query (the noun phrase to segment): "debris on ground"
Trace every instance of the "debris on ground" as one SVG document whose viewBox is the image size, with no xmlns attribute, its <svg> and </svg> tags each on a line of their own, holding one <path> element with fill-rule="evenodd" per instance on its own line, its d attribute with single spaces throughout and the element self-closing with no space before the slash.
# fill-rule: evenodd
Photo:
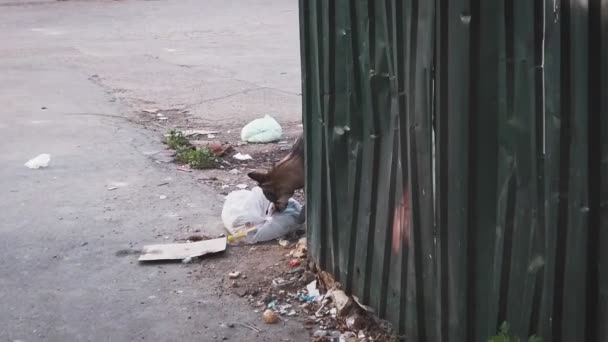
<svg viewBox="0 0 608 342">
<path fill-rule="evenodd" d="M 317 288 L 317 282 L 318 281 L 314 280 L 306 286 L 306 290 L 308 294 L 308 296 L 312 297 L 312 301 L 316 301 L 319 297 L 320 299 L 320 293 L 318 289 Z"/>
<path fill-rule="evenodd" d="M 237 184 L 236 187 L 240 189 L 247 189 L 248 185 L 246 184 Z"/>
<path fill-rule="evenodd" d="M 307 239 L 304 237 L 299 240 L 296 246 L 289 254 L 291 256 L 295 258 L 306 258 L 307 254 Z"/>
<path fill-rule="evenodd" d="M 230 279 L 237 279 L 241 276 L 241 272 L 239 271 L 233 271 L 235 272 L 230 272 L 228 275 Z"/>
<path fill-rule="evenodd" d="M 167 196 L 165 195 L 159 195 L 159 199 L 162 200 L 167 199 Z"/>
<path fill-rule="evenodd" d="M 301 265 L 301 261 L 297 259 L 293 259 L 289 261 L 288 264 L 289 267 L 297 267 Z"/>
<path fill-rule="evenodd" d="M 287 247 L 289 244 L 289 240 L 283 239 L 279 239 L 278 244 L 283 247 Z"/>
<path fill-rule="evenodd" d="M 31 169 L 35 169 L 44 168 L 48 167 L 51 158 L 50 154 L 41 154 L 27 161 L 24 165 L 25 166 Z"/>
<path fill-rule="evenodd" d="M 183 130 L 181 131 L 183 135 L 184 136 L 190 138 L 196 139 L 196 138 L 201 136 L 205 136 L 209 137 L 209 135 L 214 135 L 219 133 L 219 131 L 215 130 L 195 129 L 190 129 L 188 130 Z"/>
<path fill-rule="evenodd" d="M 282 212 L 276 211 L 269 215 L 271 205 L 264 195 L 260 187 L 255 187 L 251 190 L 239 190 L 229 193 L 224 204 L 222 211 L 222 220 L 226 228 L 232 234 L 231 242 L 243 236 L 246 242 L 251 244 L 268 241 L 281 238 L 292 232 L 296 231 L 302 227 L 296 222 L 303 207 L 294 199 L 289 199 L 287 206 Z M 246 234 L 238 234 L 238 231 L 248 230 Z"/>
<path fill-rule="evenodd" d="M 189 258 L 193 258 L 202 256 L 206 254 L 215 253 L 225 251 L 227 238 L 221 238 L 208 240 L 189 243 L 160 244 L 156 245 L 147 245 L 142 248 L 142 253 L 138 260 L 141 261 L 168 260 L 181 260 Z"/>
<path fill-rule="evenodd" d="M 280 319 L 278 314 L 272 310 L 270 309 L 268 309 L 264 311 L 263 315 L 263 319 L 266 324 L 273 324 L 278 323 Z"/>
<path fill-rule="evenodd" d="M 263 118 L 255 119 L 243 127 L 241 131 L 241 140 L 245 142 L 254 143 L 268 143 L 280 140 L 282 135 L 282 128 L 276 120 L 269 115 L 265 115 Z"/>
<path fill-rule="evenodd" d="M 146 108 L 142 110 L 144 112 L 150 114 L 154 114 L 158 113 L 160 109 L 156 108 Z"/>
<path fill-rule="evenodd" d="M 243 154 L 239 152 L 232 157 L 235 159 L 243 161 L 245 160 L 249 160 L 254 159 L 248 154 Z"/>
<path fill-rule="evenodd" d="M 207 145 L 207 147 L 214 155 L 218 157 L 222 157 L 233 150 L 232 146 L 228 144 L 223 144 L 215 142 L 212 142 Z"/>
<path fill-rule="evenodd" d="M 289 199 L 287 206 L 282 212 L 276 211 L 269 215 L 271 205 L 270 204 L 259 187 L 255 187 L 251 191 L 245 190 L 239 190 L 229 193 L 224 204 L 222 211 L 222 221 L 232 236 L 231 242 L 239 238 L 243 237 L 247 243 L 251 244 L 278 239 L 301 228 L 297 221 L 302 207 L 299 202 L 293 199 Z M 238 231 L 248 230 L 246 234 L 238 234 Z"/>
</svg>

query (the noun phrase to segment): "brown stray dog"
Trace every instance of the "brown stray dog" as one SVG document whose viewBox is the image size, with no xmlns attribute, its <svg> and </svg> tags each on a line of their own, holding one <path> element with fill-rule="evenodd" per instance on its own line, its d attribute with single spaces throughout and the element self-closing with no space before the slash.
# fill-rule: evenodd
<svg viewBox="0 0 608 342">
<path fill-rule="evenodd" d="M 304 187 L 304 143 L 302 134 L 296 141 L 288 154 L 268 171 L 255 171 L 248 174 L 250 178 L 256 181 L 267 199 L 272 202 L 277 210 L 281 211 L 285 209 L 289 200 L 293 195 L 295 190 L 300 189 Z M 303 221 L 305 207 L 302 211 L 301 221 Z"/>
</svg>

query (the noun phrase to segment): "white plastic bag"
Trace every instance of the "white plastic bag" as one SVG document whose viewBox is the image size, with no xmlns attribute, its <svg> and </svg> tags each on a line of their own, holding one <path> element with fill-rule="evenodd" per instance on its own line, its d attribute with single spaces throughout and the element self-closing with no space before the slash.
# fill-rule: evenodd
<svg viewBox="0 0 608 342">
<path fill-rule="evenodd" d="M 268 143 L 280 140 L 282 133 L 282 128 L 276 120 L 268 115 L 266 115 L 262 118 L 256 119 L 244 126 L 241 132 L 241 140 L 246 142 L 255 143 Z"/>
<path fill-rule="evenodd" d="M 265 222 L 267 209 L 269 208 L 270 203 L 265 197 L 260 187 L 255 187 L 251 190 L 239 190 L 229 193 L 223 206 L 221 217 L 225 227 L 232 234 L 246 227 L 251 227 L 259 224 Z"/>
<path fill-rule="evenodd" d="M 289 199 L 287 206 L 282 212 L 273 212 L 271 216 L 267 216 L 265 222 L 256 226 L 257 229 L 248 233 L 246 239 L 247 243 L 254 243 L 268 241 L 280 238 L 290 233 L 299 229 L 301 225 L 297 223 L 302 207 L 299 202 L 293 199 Z"/>
<path fill-rule="evenodd" d="M 243 230 L 247 233 L 245 239 L 247 243 L 254 243 L 272 240 L 286 235 L 302 227 L 298 222 L 302 208 L 299 202 L 293 199 L 289 199 L 286 209 L 281 212 L 270 212 L 271 204 L 265 197 L 262 190 L 258 187 L 255 187 L 251 190 L 239 190 L 231 192 L 227 197 L 222 210 L 222 220 L 224 225 L 232 236 Z"/>
</svg>

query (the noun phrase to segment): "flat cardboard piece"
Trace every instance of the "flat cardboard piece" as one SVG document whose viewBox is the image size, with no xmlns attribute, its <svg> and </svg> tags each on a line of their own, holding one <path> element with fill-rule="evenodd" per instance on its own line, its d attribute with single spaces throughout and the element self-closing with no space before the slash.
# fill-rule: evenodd
<svg viewBox="0 0 608 342">
<path fill-rule="evenodd" d="M 142 248 L 142 253 L 138 260 L 143 261 L 170 260 L 180 260 L 192 257 L 196 257 L 211 253 L 215 253 L 225 251 L 227 240 L 226 236 L 221 238 L 208 240 L 188 243 L 160 244 L 158 245 L 147 245 Z"/>
</svg>

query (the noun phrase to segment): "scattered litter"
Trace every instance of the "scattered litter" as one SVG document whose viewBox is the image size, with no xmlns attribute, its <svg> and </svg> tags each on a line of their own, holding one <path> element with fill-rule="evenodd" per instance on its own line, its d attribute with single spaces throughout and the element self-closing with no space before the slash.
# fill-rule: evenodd
<svg viewBox="0 0 608 342">
<path fill-rule="evenodd" d="M 48 166 L 50 162 L 51 157 L 50 154 L 41 154 L 27 161 L 24 165 L 25 166 L 31 169 L 35 169 L 44 168 Z"/>
<path fill-rule="evenodd" d="M 279 239 L 279 241 L 278 242 L 280 246 L 285 247 L 289 245 L 289 241 L 285 239 Z"/>
<path fill-rule="evenodd" d="M 157 184 L 157 186 L 162 186 L 167 185 L 170 183 L 168 182 L 162 182 L 164 183 Z"/>
<path fill-rule="evenodd" d="M 358 336 L 353 332 L 347 331 L 339 336 L 339 342 L 357 342 L 358 340 Z M 364 335 L 363 338 L 365 337 Z"/>
<path fill-rule="evenodd" d="M 178 172 L 179 171 L 186 172 L 192 172 L 192 169 L 188 168 L 190 167 L 184 166 L 179 166 L 181 167 L 177 167 Z"/>
<path fill-rule="evenodd" d="M 325 330 L 318 329 L 320 330 L 315 331 L 313 335 L 314 337 L 323 338 L 321 337 L 326 337 L 328 334 L 329 333 Z"/>
<path fill-rule="evenodd" d="M 110 191 L 118 189 L 118 187 L 114 186 L 110 187 L 108 187 L 107 190 Z"/>
<path fill-rule="evenodd" d="M 241 140 L 245 142 L 254 143 L 268 143 L 280 140 L 282 133 L 282 128 L 276 120 L 268 115 L 266 115 L 262 118 L 256 119 L 244 126 L 241 132 Z"/>
<path fill-rule="evenodd" d="M 299 240 L 296 246 L 289 254 L 291 256 L 295 258 L 305 258 L 307 255 L 307 240 L 305 237 L 300 239 Z"/>
<path fill-rule="evenodd" d="M 205 136 L 209 137 L 209 135 L 213 135 L 219 133 L 219 131 L 212 130 L 196 129 L 192 129 L 190 130 L 183 130 L 182 133 L 184 136 L 189 137 L 203 135 L 207 135 Z"/>
<path fill-rule="evenodd" d="M 226 238 L 219 238 L 210 240 L 188 243 L 163 244 L 155 245 L 148 245 L 143 247 L 142 254 L 139 258 L 139 261 L 168 260 L 182 260 L 188 258 L 198 257 L 207 254 L 220 252 L 226 250 Z"/>
<path fill-rule="evenodd" d="M 241 272 L 237 271 L 233 271 L 235 272 L 230 272 L 229 274 L 229 278 L 232 279 L 237 279 L 241 276 Z"/>
<path fill-rule="evenodd" d="M 232 146 L 228 144 L 221 145 L 223 144 L 220 143 L 210 143 L 206 145 L 208 146 L 207 147 L 215 156 L 220 157 L 222 157 L 233 150 Z"/>
<path fill-rule="evenodd" d="M 300 295 L 299 300 L 299 301 L 308 303 L 313 302 L 317 299 L 316 298 L 315 296 L 307 295 Z"/>
<path fill-rule="evenodd" d="M 243 154 L 239 152 L 232 157 L 238 160 L 244 161 L 245 160 L 249 160 L 254 159 L 248 154 Z"/>
<path fill-rule="evenodd" d="M 188 258 L 184 258 L 182 261 L 182 263 L 187 264 L 192 262 L 194 258 L 190 257 L 186 257 Z"/>
<path fill-rule="evenodd" d="M 157 108 L 148 108 L 141 110 L 146 113 L 155 114 L 159 112 L 159 109 Z"/>
<path fill-rule="evenodd" d="M 284 305 L 279 305 L 277 306 L 278 310 L 281 315 L 286 315 L 290 312 L 287 311 L 292 308 L 292 305 L 290 304 L 282 304 Z"/>
<path fill-rule="evenodd" d="M 294 283 L 296 281 L 286 280 L 282 278 L 274 278 L 272 282 L 273 287 L 278 288 L 282 288 L 289 285 Z"/>
<path fill-rule="evenodd" d="M 264 311 L 263 315 L 263 319 L 266 324 L 273 324 L 277 323 L 280 319 L 277 313 L 270 309 L 268 309 Z"/>
<path fill-rule="evenodd" d="M 245 327 L 259 333 L 261 330 L 252 324 L 248 323 L 235 323 L 241 326 Z"/>
<path fill-rule="evenodd" d="M 212 139 L 216 138 L 216 135 L 212 134 L 207 134 L 207 138 Z"/>
<path fill-rule="evenodd" d="M 241 171 L 237 169 L 233 169 L 229 171 L 230 174 L 237 175 L 241 173 Z"/>
<path fill-rule="evenodd" d="M 342 314 L 345 308 L 346 308 L 352 303 L 350 299 L 343 290 L 335 290 L 333 292 L 332 290 L 330 295 L 338 313 Z"/>
<path fill-rule="evenodd" d="M 317 287 L 317 282 L 318 281 L 314 280 L 306 286 L 307 291 L 309 296 L 314 298 L 313 300 L 315 301 L 320 298 L 320 293 Z"/>
<path fill-rule="evenodd" d="M 244 184 L 237 184 L 236 187 L 240 189 L 247 189 L 248 185 Z"/>
<path fill-rule="evenodd" d="M 301 261 L 297 259 L 293 259 L 288 262 L 288 266 L 291 267 L 297 267 L 301 265 Z"/>
</svg>

